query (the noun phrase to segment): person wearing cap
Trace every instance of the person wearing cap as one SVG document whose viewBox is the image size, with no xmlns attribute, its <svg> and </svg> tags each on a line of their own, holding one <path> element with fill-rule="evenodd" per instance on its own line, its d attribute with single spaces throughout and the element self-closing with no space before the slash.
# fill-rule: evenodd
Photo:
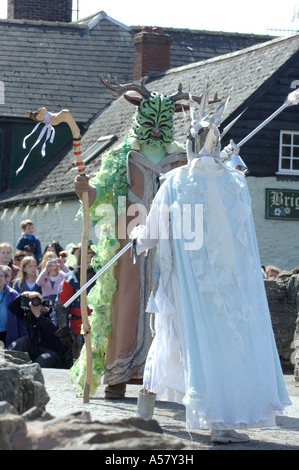
<svg viewBox="0 0 299 470">
<path fill-rule="evenodd" d="M 281 270 L 278 275 L 277 278 L 278 281 L 285 281 L 289 279 L 293 274 L 293 272 L 288 270 Z"/>
<path fill-rule="evenodd" d="M 74 340 L 72 348 L 73 352 L 73 360 L 77 359 L 79 356 L 84 343 L 84 339 L 81 333 L 82 320 L 81 313 L 81 307 L 80 296 L 75 299 L 67 309 L 64 305 L 80 288 L 80 260 L 81 252 L 80 247 L 75 247 L 76 249 L 77 260 L 75 268 L 65 275 L 58 288 L 57 296 L 55 302 L 55 309 L 58 315 L 59 322 L 63 324 L 63 317 L 70 317 L 70 327 Z M 87 282 L 95 273 L 91 265 L 91 261 L 95 253 L 91 247 L 91 243 L 89 243 L 87 258 L 88 265 L 87 270 Z M 92 311 L 88 306 L 88 315 L 91 315 Z M 92 286 L 88 286 L 87 293 L 91 290 Z"/>
</svg>

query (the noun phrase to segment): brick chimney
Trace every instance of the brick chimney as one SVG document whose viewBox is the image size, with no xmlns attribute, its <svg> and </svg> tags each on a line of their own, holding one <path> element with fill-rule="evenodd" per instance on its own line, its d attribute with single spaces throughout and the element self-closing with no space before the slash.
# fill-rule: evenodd
<svg viewBox="0 0 299 470">
<path fill-rule="evenodd" d="M 137 80 L 151 72 L 164 72 L 170 68 L 170 50 L 172 39 L 169 35 L 164 33 L 162 28 L 143 27 L 141 31 L 135 35 L 133 39 L 134 49 L 134 80 Z"/>
<path fill-rule="evenodd" d="M 35 20 L 68 22 L 72 22 L 72 0 L 8 0 L 7 13 L 8 19 L 22 19 Z"/>
</svg>

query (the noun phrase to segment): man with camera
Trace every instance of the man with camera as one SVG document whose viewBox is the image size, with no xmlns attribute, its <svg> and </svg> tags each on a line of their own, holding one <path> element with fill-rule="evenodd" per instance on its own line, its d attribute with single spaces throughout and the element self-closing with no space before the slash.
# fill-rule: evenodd
<svg viewBox="0 0 299 470">
<path fill-rule="evenodd" d="M 12 313 L 26 321 L 28 336 L 23 336 L 17 339 L 8 346 L 7 349 L 27 352 L 33 362 L 39 363 L 42 368 L 70 368 L 72 365 L 72 354 L 67 342 L 63 341 L 55 334 L 59 329 L 57 315 L 50 302 L 43 299 L 40 293 L 32 291 L 23 293 L 17 297 L 10 303 L 9 307 Z M 71 342 L 71 338 L 69 338 L 69 345 Z"/>
</svg>

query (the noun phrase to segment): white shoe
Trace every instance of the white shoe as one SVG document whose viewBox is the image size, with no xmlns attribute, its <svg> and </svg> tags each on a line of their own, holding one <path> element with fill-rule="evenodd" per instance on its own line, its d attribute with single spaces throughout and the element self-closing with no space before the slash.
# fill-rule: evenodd
<svg viewBox="0 0 299 470">
<path fill-rule="evenodd" d="M 232 430 L 212 430 L 211 435 L 211 442 L 214 443 L 240 443 L 247 442 L 250 440 L 248 435 L 244 434 L 237 433 L 236 431 Z"/>
<path fill-rule="evenodd" d="M 139 391 L 138 395 L 137 408 L 136 417 L 140 417 L 144 419 L 148 420 L 152 419 L 153 416 L 156 397 L 156 394 L 150 393 L 142 393 L 142 391 Z"/>
</svg>

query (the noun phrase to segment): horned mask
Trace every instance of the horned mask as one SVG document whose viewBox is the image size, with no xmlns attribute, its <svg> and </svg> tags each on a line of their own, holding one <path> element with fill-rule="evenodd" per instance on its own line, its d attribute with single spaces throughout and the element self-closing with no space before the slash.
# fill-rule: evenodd
<svg viewBox="0 0 299 470">
<path fill-rule="evenodd" d="M 163 145 L 170 144 L 174 139 L 174 127 L 173 123 L 174 113 L 189 109 L 189 104 L 178 103 L 180 101 L 188 101 L 190 97 L 189 93 L 182 93 L 182 84 L 179 84 L 178 90 L 175 94 L 169 95 L 150 91 L 145 87 L 145 83 L 148 77 L 144 77 L 140 82 L 134 82 L 123 85 L 119 84 L 116 77 L 113 85 L 110 80 L 105 80 L 101 74 L 100 76 L 102 83 L 108 88 L 114 92 L 114 96 L 119 96 L 123 95 L 126 100 L 137 107 L 132 123 L 131 134 L 138 139 L 141 144 L 147 144 L 154 148 Z M 200 103 L 203 97 L 191 96 L 195 102 Z M 211 102 L 219 101 L 216 95 Z"/>
</svg>

